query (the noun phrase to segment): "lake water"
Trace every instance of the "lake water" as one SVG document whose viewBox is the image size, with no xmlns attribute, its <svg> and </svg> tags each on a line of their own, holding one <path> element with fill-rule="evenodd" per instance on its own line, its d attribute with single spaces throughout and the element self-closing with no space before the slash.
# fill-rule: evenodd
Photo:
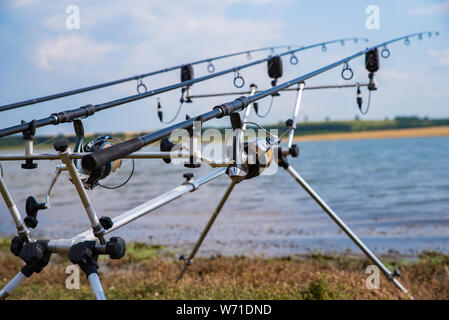
<svg viewBox="0 0 449 320">
<path fill-rule="evenodd" d="M 290 162 L 333 209 L 377 254 L 390 252 L 413 255 L 427 249 L 449 253 L 449 137 L 397 139 L 307 142 L 300 142 L 301 155 Z M 237 185 L 200 250 L 200 254 L 253 255 L 280 256 L 320 251 L 325 252 L 359 251 L 298 184 L 280 168 L 278 174 L 271 176 L 261 176 Z M 162 244 L 186 253 L 196 240 L 229 183 L 228 176 L 222 176 L 179 199 L 118 230 L 115 234 L 123 237 L 128 241 L 138 241 L 154 244 Z M 125 186 L 117 190 L 97 188 L 89 193 L 98 214 L 113 217 L 183 183 L 182 173 L 188 170 L 180 166 L 167 165 L 160 160 L 137 160 L 134 178 Z M 89 228 L 88 219 L 72 185 L 63 172 L 52 195 L 52 209 L 39 212 L 39 225 L 32 235 L 49 238 L 69 237 Z M 3 162 L 4 177 L 19 209 L 24 213 L 25 198 L 32 195 L 42 202 L 57 161 L 40 161 L 38 169 L 27 171 L 20 169 L 19 162 Z M 0 205 L 0 235 L 12 235 L 15 230 L 3 201 Z M 193 171 L 197 178 L 214 169 L 204 166 Z"/>
</svg>

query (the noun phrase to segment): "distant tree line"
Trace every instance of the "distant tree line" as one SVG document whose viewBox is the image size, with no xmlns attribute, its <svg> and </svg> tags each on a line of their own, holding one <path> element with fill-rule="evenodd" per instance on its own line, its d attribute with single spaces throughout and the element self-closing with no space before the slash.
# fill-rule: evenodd
<svg viewBox="0 0 449 320">
<path fill-rule="evenodd" d="M 426 117 L 422 118 L 415 116 L 398 116 L 391 120 L 360 120 L 357 118 L 354 120 L 342 121 L 304 122 L 298 123 L 295 131 L 295 135 L 305 135 L 327 133 L 350 132 L 355 132 L 377 130 L 385 130 L 409 128 L 429 127 L 436 126 L 449 126 L 449 119 L 430 119 Z M 54 137 L 46 136 L 36 136 L 35 141 L 35 145 L 43 144 L 50 146 L 59 139 L 66 138 L 72 143 L 76 142 L 73 135 L 69 136 L 59 135 Z M 23 145 L 22 135 L 15 135 L 8 137 L 0 138 L 0 147 L 14 147 Z M 113 136 L 121 140 L 125 140 L 135 136 L 141 135 L 138 133 L 128 134 L 121 132 L 119 133 L 114 133 Z M 281 132 L 286 128 L 284 123 L 277 123 L 279 124 L 263 126 L 267 129 L 277 129 Z M 86 138 L 86 142 L 93 138 L 103 133 L 96 133 Z M 224 133 L 225 128 L 217 128 Z"/>
</svg>

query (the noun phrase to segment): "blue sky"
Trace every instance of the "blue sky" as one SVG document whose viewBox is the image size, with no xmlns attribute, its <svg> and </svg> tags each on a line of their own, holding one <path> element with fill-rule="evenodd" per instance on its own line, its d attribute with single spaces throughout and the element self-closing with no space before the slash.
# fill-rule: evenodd
<svg viewBox="0 0 449 320">
<path fill-rule="evenodd" d="M 381 68 L 377 76 L 379 90 L 372 95 L 371 111 L 363 119 L 381 119 L 398 115 L 416 115 L 436 118 L 449 117 L 449 1 L 400 0 L 392 1 L 295 1 L 291 0 L 151 1 L 77 1 L 9 0 L 0 3 L 0 48 L 2 55 L 0 66 L 0 104 L 4 104 L 150 71 L 198 59 L 251 48 L 281 44 L 305 45 L 345 37 L 368 37 L 372 44 L 410 33 L 437 29 L 441 35 L 420 41 L 413 39 L 409 47 L 401 42 L 390 46 L 391 58 L 381 60 Z M 162 127 L 157 118 L 155 96 L 99 113 L 85 121 L 86 131 L 131 131 L 152 130 Z M 0 127 L 14 125 L 23 120 L 45 117 L 54 112 L 91 103 L 95 104 L 135 94 L 136 82 L 131 82 L 117 86 L 1 113 Z M 304 93 L 300 114 L 301 120 L 306 115 L 309 120 L 338 119 L 350 119 L 359 114 L 356 106 L 354 88 L 345 90 L 308 91 Z M 284 58 L 284 75 L 280 80 L 289 80 L 339 59 L 367 46 L 366 43 L 348 44 L 344 46 L 334 45 L 324 54 L 319 48 L 300 53 L 300 64 L 293 66 Z M 284 93 L 275 102 L 272 113 L 266 119 L 250 118 L 263 124 L 283 121 L 291 115 L 295 97 L 295 93 Z M 233 90 L 232 74 L 192 86 L 192 94 Z M 181 116 L 198 114 L 230 99 L 230 97 L 198 100 L 184 106 Z M 261 88 L 269 87 L 269 81 L 265 64 L 242 71 L 247 84 L 254 82 Z M 69 30 L 65 27 L 66 7 L 73 4 L 80 8 L 80 30 Z M 365 10 L 368 5 L 377 5 L 380 10 L 380 29 L 368 30 L 365 26 L 366 15 Z M 177 108 L 180 92 L 177 90 L 160 96 L 167 118 L 171 117 Z M 179 81 L 179 71 L 144 80 L 148 87 L 156 88 Z M 337 68 L 308 81 L 309 85 L 344 83 Z M 354 81 L 365 81 L 367 77 L 362 57 L 350 63 L 355 72 Z M 49 134 L 72 131 L 71 124 L 42 128 L 38 133 Z M 217 70 L 248 62 L 243 56 L 216 63 Z M 195 76 L 207 74 L 204 64 L 195 67 Z M 266 100 L 259 103 L 262 112 L 269 106 Z M 225 120 L 216 120 L 215 125 L 229 125 Z M 253 57 L 264 57 L 262 52 Z"/>
</svg>

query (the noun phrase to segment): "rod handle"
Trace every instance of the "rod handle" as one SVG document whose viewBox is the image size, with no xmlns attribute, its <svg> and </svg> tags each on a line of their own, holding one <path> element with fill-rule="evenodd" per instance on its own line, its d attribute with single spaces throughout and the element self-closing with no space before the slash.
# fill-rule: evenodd
<svg viewBox="0 0 449 320">
<path fill-rule="evenodd" d="M 83 168 L 91 171 L 99 168 L 104 165 L 128 155 L 141 149 L 144 145 L 141 139 L 137 138 L 133 138 L 124 142 L 119 143 L 84 156 L 81 163 Z"/>
</svg>

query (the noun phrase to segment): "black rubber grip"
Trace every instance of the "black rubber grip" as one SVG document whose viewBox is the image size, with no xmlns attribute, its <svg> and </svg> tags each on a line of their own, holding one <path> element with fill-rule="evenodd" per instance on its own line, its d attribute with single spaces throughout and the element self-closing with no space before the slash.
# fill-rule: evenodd
<svg viewBox="0 0 449 320">
<path fill-rule="evenodd" d="M 83 157 L 82 160 L 82 167 L 87 170 L 94 170 L 108 163 L 121 158 L 134 152 L 139 150 L 144 146 L 143 142 L 138 138 L 134 138 L 127 141 L 119 143 L 108 148 L 103 149 L 92 153 Z"/>
</svg>

